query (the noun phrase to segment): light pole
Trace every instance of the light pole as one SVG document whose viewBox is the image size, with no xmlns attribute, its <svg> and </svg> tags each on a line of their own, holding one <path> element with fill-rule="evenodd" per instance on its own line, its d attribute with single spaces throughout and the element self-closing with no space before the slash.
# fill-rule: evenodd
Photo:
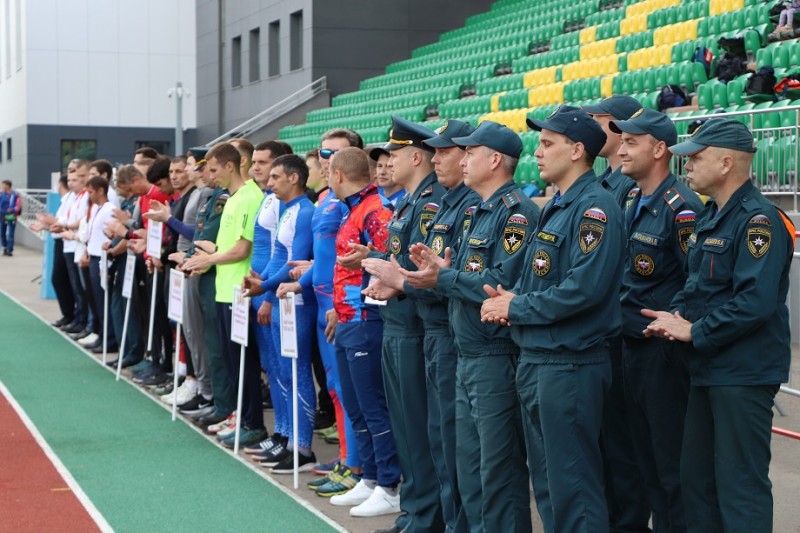
<svg viewBox="0 0 800 533">
<path fill-rule="evenodd" d="M 169 98 L 176 97 L 176 115 L 175 138 L 175 155 L 182 155 L 184 151 L 183 148 L 183 137 L 182 114 L 182 99 L 189 96 L 189 92 L 184 90 L 181 82 L 177 81 L 175 86 L 167 91 L 167 95 Z"/>
</svg>

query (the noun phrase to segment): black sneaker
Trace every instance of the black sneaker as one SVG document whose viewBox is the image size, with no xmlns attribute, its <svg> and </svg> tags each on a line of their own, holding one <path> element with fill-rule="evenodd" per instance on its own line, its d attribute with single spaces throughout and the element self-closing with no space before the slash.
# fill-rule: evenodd
<svg viewBox="0 0 800 533">
<path fill-rule="evenodd" d="M 198 423 L 203 426 L 207 426 L 217 424 L 227 419 L 230 414 L 225 414 L 225 415 L 218 411 L 215 410 L 210 413 L 204 415 L 197 418 Z M 195 418 L 195 415 L 189 415 L 190 417 Z"/>
<path fill-rule="evenodd" d="M 272 468 L 271 472 L 275 474 L 292 474 L 294 471 L 294 461 L 293 452 L 290 452 L 288 457 L 284 459 Z M 316 458 L 313 452 L 308 456 L 302 453 L 298 453 L 298 472 L 305 472 L 310 471 L 316 463 Z"/>
<path fill-rule="evenodd" d="M 145 386 L 157 386 L 162 384 L 173 379 L 166 372 L 160 371 L 154 373 L 150 376 L 139 381 L 139 384 Z"/>
<path fill-rule="evenodd" d="M 83 331 L 86 327 L 85 323 L 81 322 L 75 322 L 62 329 L 65 333 L 70 334 L 75 334 Z"/>
<path fill-rule="evenodd" d="M 273 467 L 288 457 L 292 458 L 291 457 L 292 452 L 285 447 L 286 446 L 282 445 L 277 446 L 267 453 L 264 457 L 260 462 L 261 466 L 266 467 Z"/>
<path fill-rule="evenodd" d="M 77 341 L 84 338 L 88 336 L 92 333 L 91 329 L 86 328 L 76 333 L 70 335 L 70 339 Z"/>
<path fill-rule="evenodd" d="M 315 416 L 314 430 L 319 431 L 333 426 L 336 422 L 335 418 L 335 414 L 327 411 L 318 410 Z"/>
<path fill-rule="evenodd" d="M 55 321 L 51 323 L 51 327 L 52 326 L 56 328 L 59 328 L 72 322 L 72 321 L 73 320 L 63 316 L 62 317 Z"/>
<path fill-rule="evenodd" d="M 183 413 L 188 414 L 202 409 L 206 409 L 211 406 L 213 406 L 213 400 L 204 398 L 202 395 L 198 394 L 191 399 L 187 402 L 177 407 Z"/>
</svg>

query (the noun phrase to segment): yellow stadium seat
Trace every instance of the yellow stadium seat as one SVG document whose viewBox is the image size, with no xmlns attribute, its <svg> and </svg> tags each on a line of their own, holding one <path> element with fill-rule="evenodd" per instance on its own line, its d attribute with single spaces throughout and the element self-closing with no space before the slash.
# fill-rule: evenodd
<svg viewBox="0 0 800 533">
<path fill-rule="evenodd" d="M 507 93 L 504 91 L 499 93 L 492 95 L 490 103 L 491 109 L 494 113 L 499 111 L 499 101 L 500 97 Z"/>
<path fill-rule="evenodd" d="M 603 77 L 601 81 L 601 97 L 606 98 L 612 96 L 613 94 L 612 86 L 614 77 L 618 76 L 618 72 L 610 75 Z"/>
<path fill-rule="evenodd" d="M 595 42 L 596 38 L 596 34 L 597 26 L 591 26 L 580 30 L 579 37 L 579 43 L 581 45 Z"/>
</svg>

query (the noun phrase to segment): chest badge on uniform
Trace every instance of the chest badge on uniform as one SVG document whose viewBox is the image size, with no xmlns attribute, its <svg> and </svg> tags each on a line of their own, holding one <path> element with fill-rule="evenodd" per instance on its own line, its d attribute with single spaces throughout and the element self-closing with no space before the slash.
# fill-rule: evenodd
<svg viewBox="0 0 800 533">
<path fill-rule="evenodd" d="M 389 246 L 389 250 L 391 254 L 396 255 L 401 252 L 401 242 L 399 236 L 392 236 L 390 240 Z"/>
<path fill-rule="evenodd" d="M 482 272 L 484 265 L 484 261 L 482 256 L 477 254 L 473 254 L 468 257 L 465 266 L 465 272 Z"/>
<path fill-rule="evenodd" d="M 549 255 L 546 251 L 542 250 L 537 250 L 534 255 L 532 266 L 534 273 L 538 276 L 545 276 L 549 272 L 551 265 L 551 259 Z"/>
<path fill-rule="evenodd" d="M 760 258 L 766 254 L 770 246 L 771 240 L 771 232 L 769 229 L 758 227 L 752 227 L 754 228 L 749 228 L 747 233 L 748 249 L 753 257 Z"/>
<path fill-rule="evenodd" d="M 434 253 L 440 256 L 444 248 L 444 240 L 442 235 L 436 235 L 433 240 L 431 245 L 431 249 L 432 249 Z"/>
<path fill-rule="evenodd" d="M 422 214 L 421 212 L 419 222 L 419 228 L 421 233 L 423 237 L 427 237 L 428 233 L 429 226 L 439 209 L 438 205 L 434 203 L 428 203 L 423 206 Z"/>
<path fill-rule="evenodd" d="M 511 255 L 520 249 L 525 239 L 526 232 L 524 229 L 515 227 L 506 227 L 504 231 L 503 240 L 503 245 L 506 252 Z"/>
<path fill-rule="evenodd" d="M 646 254 L 638 254 L 634 260 L 634 268 L 636 272 L 642 276 L 648 276 L 652 275 L 655 266 L 652 257 Z"/>
<path fill-rule="evenodd" d="M 599 244 L 602 239 L 604 232 L 604 228 L 602 225 L 593 223 L 581 223 L 579 229 L 579 241 L 581 250 L 585 254 L 592 252 Z"/>
</svg>

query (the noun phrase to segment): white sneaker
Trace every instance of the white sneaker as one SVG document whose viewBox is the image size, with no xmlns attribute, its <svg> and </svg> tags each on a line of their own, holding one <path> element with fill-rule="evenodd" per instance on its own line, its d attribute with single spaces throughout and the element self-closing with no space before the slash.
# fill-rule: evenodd
<svg viewBox="0 0 800 533">
<path fill-rule="evenodd" d="M 371 517 L 378 516 L 400 512 L 400 500 L 399 493 L 393 496 L 388 493 L 381 487 L 377 486 L 367 500 L 357 506 L 350 509 L 350 515 L 356 517 Z"/>
<path fill-rule="evenodd" d="M 181 405 L 192 399 L 196 394 L 197 385 L 195 380 L 186 379 L 177 389 L 177 405 Z M 171 405 L 173 401 L 174 391 L 161 396 L 160 395 L 160 400 L 165 403 Z"/>
<path fill-rule="evenodd" d="M 228 428 L 230 426 L 235 428 L 236 415 L 235 412 L 229 415 L 226 419 L 216 424 L 209 425 L 207 429 L 209 433 L 216 434 L 221 431 Z"/>
<path fill-rule="evenodd" d="M 370 488 L 363 479 L 358 482 L 354 488 L 344 494 L 332 496 L 330 499 L 330 504 L 337 506 L 357 506 L 363 503 L 369 499 L 375 490 Z"/>
<path fill-rule="evenodd" d="M 219 430 L 216 434 L 218 439 L 222 439 L 230 435 L 234 434 L 237 426 L 237 421 L 235 415 L 226 426 Z"/>
<path fill-rule="evenodd" d="M 95 343 L 99 338 L 98 334 L 92 333 L 91 334 L 78 341 L 78 343 L 82 346 L 87 346 Z"/>
</svg>

